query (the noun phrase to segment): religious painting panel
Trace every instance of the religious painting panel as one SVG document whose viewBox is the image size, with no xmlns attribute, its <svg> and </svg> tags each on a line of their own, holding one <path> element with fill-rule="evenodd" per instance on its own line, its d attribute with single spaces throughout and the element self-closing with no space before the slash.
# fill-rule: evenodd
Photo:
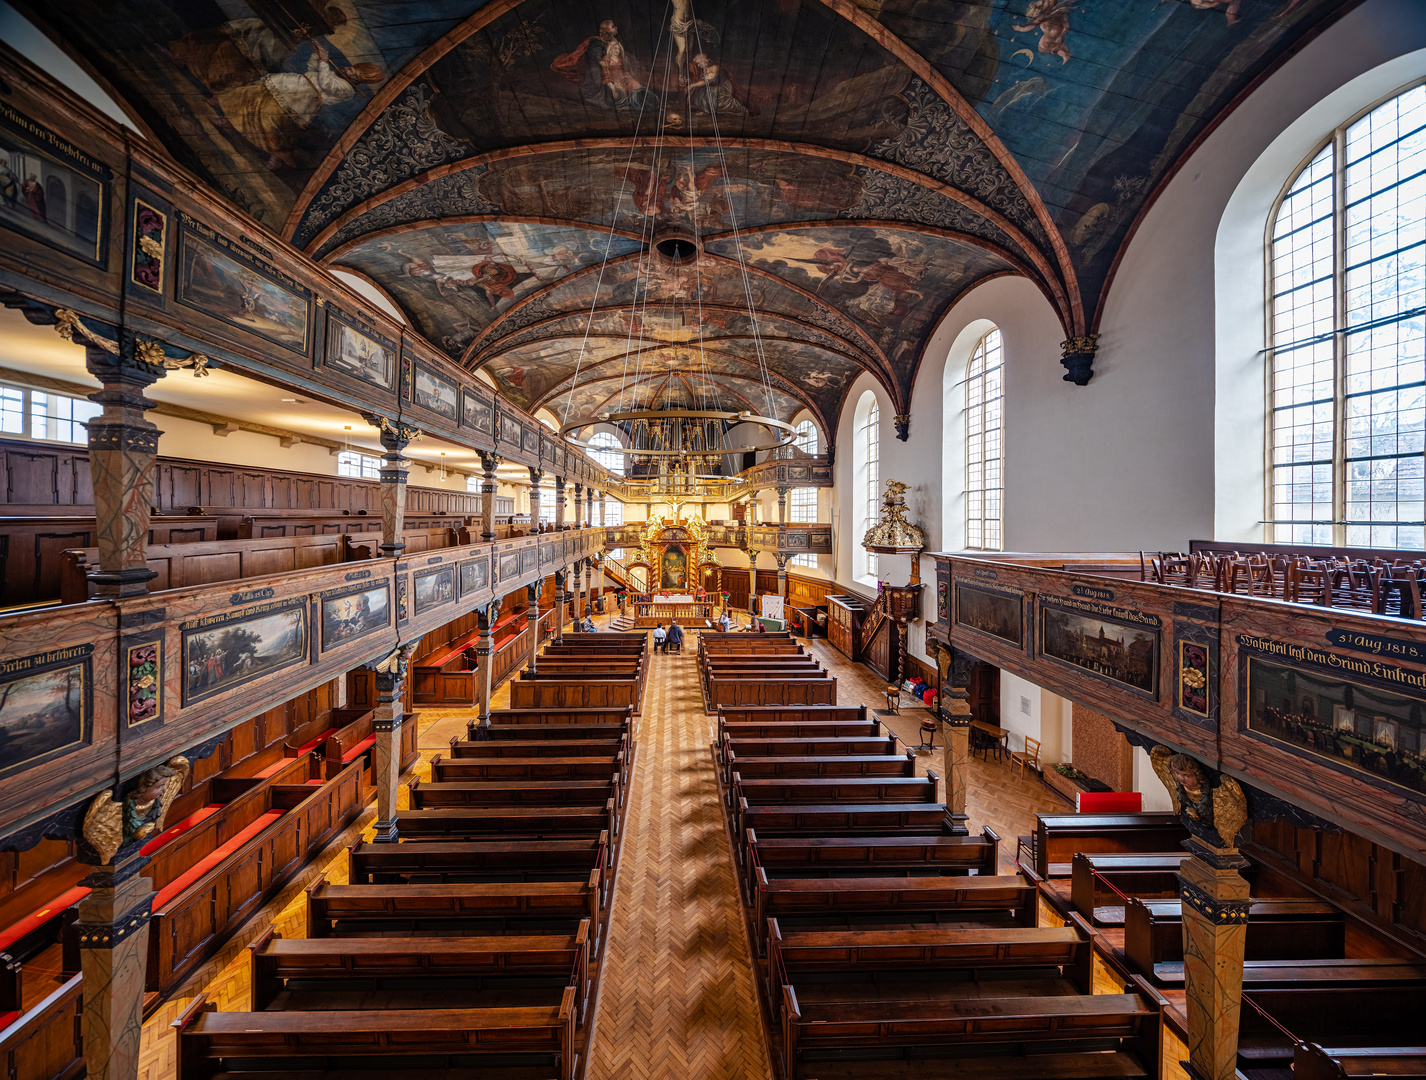
<svg viewBox="0 0 1426 1080">
<path fill-rule="evenodd" d="M 522 573 L 522 558 L 520 552 L 502 554 L 500 558 L 499 575 L 501 581 L 509 581 L 519 578 Z"/>
<path fill-rule="evenodd" d="M 453 422 L 457 421 L 459 393 L 457 385 L 430 366 L 418 362 L 414 364 L 413 386 L 413 402 L 420 406 L 447 418 Z"/>
<path fill-rule="evenodd" d="M 379 585 L 325 592 L 321 595 L 321 646 L 324 651 L 387 627 L 391 625 L 390 599 L 390 585 L 384 582 Z"/>
<path fill-rule="evenodd" d="M 955 591 L 955 623 L 1009 643 L 1020 649 L 1024 649 L 1024 594 L 1018 591 L 998 588 L 992 585 L 957 581 Z"/>
<path fill-rule="evenodd" d="M 390 391 L 396 386 L 396 344 L 391 340 L 329 306 L 328 313 L 324 366 L 379 389 Z"/>
<path fill-rule="evenodd" d="M 260 604 L 232 612 L 182 623 L 183 703 L 185 707 L 207 699 L 277 671 L 308 661 L 308 601 L 304 598 Z"/>
<path fill-rule="evenodd" d="M 480 395 L 468 389 L 462 391 L 462 408 L 461 425 L 494 437 L 493 412 L 490 402 Z"/>
<path fill-rule="evenodd" d="M 254 257 L 204 225 L 184 215 L 180 217 L 180 237 L 177 298 L 182 304 L 297 353 L 307 354 L 309 347 L 310 291 L 268 263 Z"/>
<path fill-rule="evenodd" d="M 1158 657 L 1161 620 L 1157 616 L 1105 603 L 1068 597 L 1039 597 L 1040 613 L 1040 654 L 1152 697 L 1157 697 Z"/>
<path fill-rule="evenodd" d="M 455 569 L 448 566 L 416 573 L 413 580 L 414 600 L 414 611 L 418 615 L 429 609 L 445 604 L 455 599 Z"/>
<path fill-rule="evenodd" d="M 659 589 L 683 592 L 690 588 L 689 581 L 688 551 L 687 546 L 681 543 L 666 543 L 659 558 Z"/>
<path fill-rule="evenodd" d="M 92 737 L 93 713 L 93 645 L 77 645 L 0 662 L 0 777 L 61 757 L 87 744 Z"/>
<path fill-rule="evenodd" d="M 105 266 L 111 174 L 108 167 L 8 105 L 0 104 L 0 224 L 63 252 L 101 267 Z"/>
<path fill-rule="evenodd" d="M 460 563 L 460 595 L 462 599 L 469 597 L 486 588 L 488 584 L 488 577 L 489 565 L 485 558 L 475 559 Z"/>
</svg>

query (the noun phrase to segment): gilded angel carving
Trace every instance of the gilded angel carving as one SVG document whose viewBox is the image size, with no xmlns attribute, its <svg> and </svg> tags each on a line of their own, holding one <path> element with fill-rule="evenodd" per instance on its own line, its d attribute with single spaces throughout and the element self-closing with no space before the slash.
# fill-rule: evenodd
<svg viewBox="0 0 1426 1080">
<path fill-rule="evenodd" d="M 1206 771 L 1196 760 L 1186 754 L 1176 754 L 1162 745 L 1154 747 L 1150 754 L 1151 765 L 1169 792 L 1174 812 L 1217 834 L 1223 846 L 1232 847 L 1239 832 L 1249 819 L 1246 796 L 1238 782 L 1229 776 L 1220 776 L 1217 786 L 1211 786 Z"/>
<path fill-rule="evenodd" d="M 82 825 L 82 836 L 99 855 L 103 863 L 110 863 L 121 848 L 131 843 L 147 840 L 160 831 L 169 808 L 179 793 L 190 768 L 190 763 L 186 757 L 176 756 L 165 763 L 146 770 L 121 803 L 114 800 L 108 792 L 100 793 L 91 801 Z"/>
</svg>

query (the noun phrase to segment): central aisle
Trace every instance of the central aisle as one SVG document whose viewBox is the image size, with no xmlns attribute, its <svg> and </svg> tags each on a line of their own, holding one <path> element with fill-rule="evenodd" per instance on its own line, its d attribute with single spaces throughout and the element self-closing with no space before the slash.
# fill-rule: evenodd
<svg viewBox="0 0 1426 1080">
<path fill-rule="evenodd" d="M 766 1047 L 745 931 L 710 748 L 713 719 L 705 714 L 697 674 L 696 637 L 689 633 L 681 655 L 654 656 L 640 724 L 624 837 L 587 1077 L 591 1080 L 769 1078 Z"/>
</svg>

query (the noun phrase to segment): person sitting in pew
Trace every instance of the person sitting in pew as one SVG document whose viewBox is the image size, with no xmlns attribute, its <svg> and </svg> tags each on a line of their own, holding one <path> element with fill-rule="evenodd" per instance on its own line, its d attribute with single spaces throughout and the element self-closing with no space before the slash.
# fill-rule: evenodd
<svg viewBox="0 0 1426 1080">
<path fill-rule="evenodd" d="M 581 631 L 587 633 L 596 633 L 596 628 L 591 615 L 586 612 L 581 627 Z"/>
<path fill-rule="evenodd" d="M 654 652 L 659 653 L 666 652 L 666 643 L 667 635 L 661 623 L 658 623 L 653 631 L 654 647 Z"/>
<path fill-rule="evenodd" d="M 683 632 L 680 625 L 672 621 L 666 635 L 665 648 L 665 654 L 671 651 L 681 653 L 681 649 L 683 642 Z"/>
</svg>

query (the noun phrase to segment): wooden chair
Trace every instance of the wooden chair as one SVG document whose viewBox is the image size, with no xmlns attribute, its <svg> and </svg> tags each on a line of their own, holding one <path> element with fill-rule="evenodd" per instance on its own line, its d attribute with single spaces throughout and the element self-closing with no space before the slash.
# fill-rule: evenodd
<svg viewBox="0 0 1426 1080">
<path fill-rule="evenodd" d="M 1019 765 L 1021 778 L 1023 779 L 1027 765 L 1038 773 L 1042 771 L 1039 760 L 1041 746 L 1040 741 L 1027 736 L 1025 740 L 1025 747 L 1023 751 L 1010 753 L 1011 765 Z"/>
</svg>

